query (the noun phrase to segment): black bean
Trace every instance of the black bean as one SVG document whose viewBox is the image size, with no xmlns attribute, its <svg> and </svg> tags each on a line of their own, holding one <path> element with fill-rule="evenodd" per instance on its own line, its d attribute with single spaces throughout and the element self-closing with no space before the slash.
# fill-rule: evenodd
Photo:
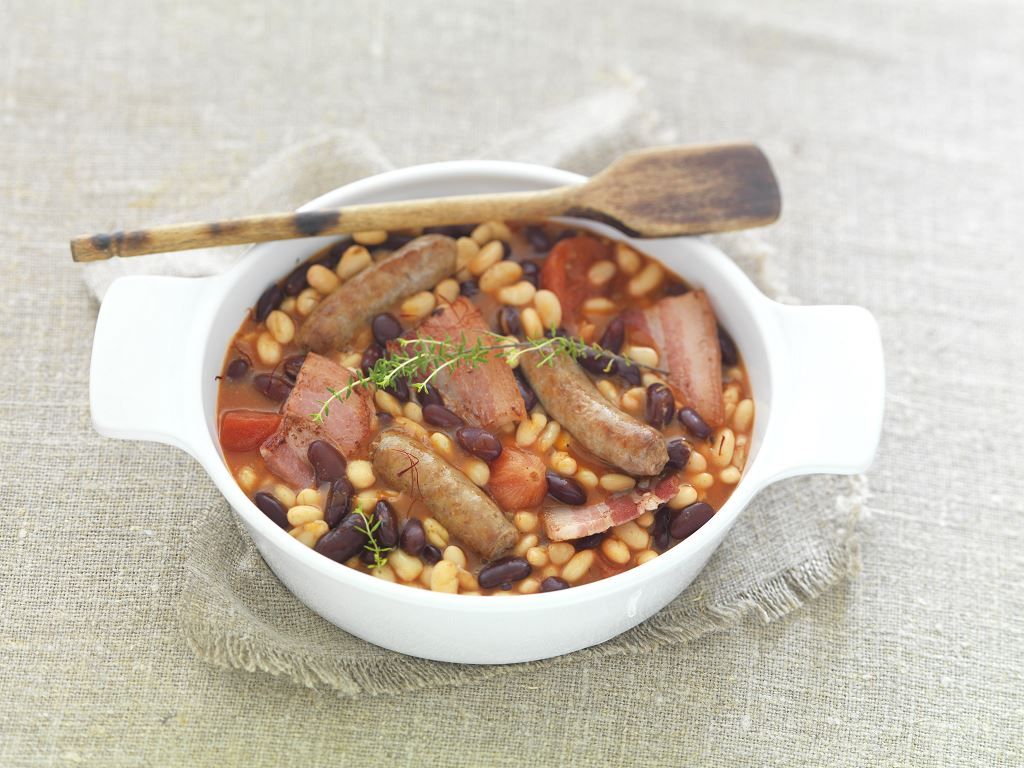
<svg viewBox="0 0 1024 768">
<path fill-rule="evenodd" d="M 547 486 L 547 493 L 560 502 L 574 506 L 583 505 L 586 501 L 586 492 L 578 482 L 571 478 L 563 477 L 549 470 L 546 472 Z"/>
<path fill-rule="evenodd" d="M 388 341 L 398 338 L 402 332 L 402 326 L 396 317 L 389 313 L 382 313 L 375 316 L 371 322 L 371 328 L 374 339 L 382 346 L 386 345 Z"/>
<path fill-rule="evenodd" d="M 330 484 L 324 509 L 324 519 L 330 528 L 336 527 L 344 518 L 347 514 L 349 501 L 354 490 L 350 482 L 344 476 L 333 480 Z"/>
<path fill-rule="evenodd" d="M 270 399 L 278 402 L 283 401 L 288 397 L 292 389 L 291 385 L 286 379 L 266 373 L 253 376 L 253 384 L 256 390 Z"/>
<path fill-rule="evenodd" d="M 672 281 L 666 283 L 665 291 L 668 296 L 676 296 L 685 294 L 689 292 L 689 287 L 683 283 Z"/>
<path fill-rule="evenodd" d="M 422 408 L 423 417 L 426 422 L 432 425 L 444 428 L 457 428 L 463 426 L 464 421 L 457 415 L 444 406 L 431 403 Z"/>
<path fill-rule="evenodd" d="M 508 583 L 516 582 L 526 578 L 532 573 L 532 566 L 524 557 L 502 557 L 490 563 L 481 570 L 478 575 L 478 583 L 482 588 L 489 589 Z"/>
<path fill-rule="evenodd" d="M 416 388 L 416 397 L 419 404 L 424 408 L 429 405 L 434 405 L 443 406 L 443 399 L 437 388 L 428 384 L 420 388 Z"/>
<path fill-rule="evenodd" d="M 456 239 L 460 237 L 469 236 L 477 225 L 447 225 L 445 226 L 437 226 L 425 227 L 423 230 L 424 234 L 442 234 Z"/>
<path fill-rule="evenodd" d="M 616 372 L 629 383 L 636 387 L 642 385 L 642 376 L 639 367 L 634 364 L 623 359 L 617 359 L 615 367 Z"/>
<path fill-rule="evenodd" d="M 471 298 L 479 293 L 479 286 L 475 280 L 466 280 L 459 284 L 460 292 L 464 297 Z"/>
<path fill-rule="evenodd" d="M 360 515 L 350 514 L 342 520 L 339 525 L 322 536 L 314 547 L 316 551 L 337 562 L 344 562 L 354 556 L 362 553 L 368 540 L 367 535 L 360 530 L 364 527 L 364 520 Z"/>
<path fill-rule="evenodd" d="M 374 516 L 376 520 L 380 525 L 376 532 L 376 537 L 378 542 L 382 548 L 393 548 L 398 542 L 398 525 L 395 511 L 391 504 L 385 500 L 381 500 L 377 502 L 374 511 Z"/>
<path fill-rule="evenodd" d="M 517 386 L 523 399 L 526 411 L 531 411 L 539 402 L 535 393 L 518 367 L 514 371 Z"/>
<path fill-rule="evenodd" d="M 385 352 L 384 348 L 377 344 L 372 344 L 365 350 L 361 359 L 360 366 L 364 375 L 368 374 L 378 360 L 384 356 Z"/>
<path fill-rule="evenodd" d="M 346 476 L 346 461 L 343 455 L 331 444 L 323 440 L 313 440 L 307 450 L 307 457 L 315 472 L 317 485 L 333 481 Z"/>
<path fill-rule="evenodd" d="M 556 234 L 552 242 L 552 246 L 553 245 L 562 240 L 574 237 L 579 233 L 573 229 L 566 229 L 568 230 L 563 230 Z"/>
<path fill-rule="evenodd" d="M 433 545 L 427 545 L 422 549 L 421 556 L 424 561 L 429 564 L 435 564 L 442 559 L 442 553 L 440 549 Z"/>
<path fill-rule="evenodd" d="M 362 563 L 366 565 L 374 565 L 376 561 L 376 557 L 374 553 L 364 547 L 364 550 L 360 554 L 359 558 Z"/>
<path fill-rule="evenodd" d="M 624 342 L 625 336 L 625 324 L 621 316 L 617 316 L 608 323 L 599 342 L 600 346 L 616 355 L 620 352 Z"/>
<path fill-rule="evenodd" d="M 286 378 L 294 384 L 304 363 L 306 355 L 302 354 L 288 357 L 283 361 L 283 368 Z"/>
<path fill-rule="evenodd" d="M 502 245 L 503 254 L 502 259 L 504 260 L 510 258 L 512 254 L 512 249 L 510 244 L 506 241 L 500 241 Z"/>
<path fill-rule="evenodd" d="M 456 438 L 459 444 L 466 450 L 484 461 L 491 462 L 499 458 L 502 452 L 502 445 L 498 438 L 488 431 L 479 427 L 467 426 L 459 428 L 456 432 Z"/>
<path fill-rule="evenodd" d="M 583 352 L 578 361 L 581 366 L 592 373 L 599 375 L 608 375 L 615 372 L 616 368 L 616 364 L 614 360 L 606 355 L 598 352 L 588 346 Z"/>
<path fill-rule="evenodd" d="M 543 228 L 535 226 L 527 226 L 524 231 L 527 239 L 533 249 L 540 253 L 545 253 L 549 251 L 552 245 L 551 240 Z"/>
<path fill-rule="evenodd" d="M 515 336 L 519 336 L 522 331 L 520 319 L 520 314 L 517 308 L 509 306 L 502 306 L 498 313 L 498 327 L 504 334 Z"/>
<path fill-rule="evenodd" d="M 574 548 L 578 551 L 589 549 L 593 549 L 600 545 L 607 536 L 609 532 L 605 531 L 593 534 L 570 541 Z"/>
<path fill-rule="evenodd" d="M 261 295 L 256 303 L 255 314 L 255 318 L 257 322 L 263 322 L 271 312 L 279 306 L 284 297 L 284 292 L 281 286 L 275 283 L 267 288 Z"/>
<path fill-rule="evenodd" d="M 715 512 L 714 508 L 705 502 L 696 502 L 672 514 L 669 526 L 670 532 L 673 538 L 680 540 L 684 539 L 691 535 L 711 519 Z"/>
<path fill-rule="evenodd" d="M 383 247 L 393 250 L 395 250 L 411 242 L 416 237 L 406 234 L 390 233 L 387 238 Z"/>
<path fill-rule="evenodd" d="M 537 287 L 539 287 L 539 274 L 540 268 L 536 261 L 523 261 L 521 264 L 523 271 L 523 279 Z"/>
<path fill-rule="evenodd" d="M 675 412 L 675 401 L 671 390 L 663 384 L 655 382 L 647 388 L 645 410 L 646 421 L 655 428 L 662 429 L 670 422 Z"/>
<path fill-rule="evenodd" d="M 244 376 L 248 373 L 250 366 L 248 361 L 242 358 L 234 358 L 228 365 L 226 369 L 226 376 L 231 379 L 238 379 Z"/>
<path fill-rule="evenodd" d="M 393 395 L 402 402 L 408 402 L 411 396 L 409 386 L 407 380 L 403 378 L 396 378 L 391 384 L 383 389 Z"/>
<path fill-rule="evenodd" d="M 669 528 L 671 513 L 672 512 L 667 505 L 662 505 L 655 513 L 655 519 L 650 531 L 655 549 L 660 552 L 664 552 L 669 548 L 670 542 Z"/>
<path fill-rule="evenodd" d="M 677 417 L 680 423 L 697 438 L 702 439 L 707 439 L 711 434 L 711 428 L 693 408 L 686 407 L 679 410 Z"/>
<path fill-rule="evenodd" d="M 287 530 L 290 527 L 287 519 L 287 511 L 284 506 L 275 496 L 268 492 L 260 491 L 254 495 L 253 500 L 255 504 L 270 520 L 283 529 Z"/>
<path fill-rule="evenodd" d="M 737 365 L 739 358 L 738 351 L 734 342 L 730 335 L 719 325 L 717 331 L 721 354 L 721 360 L 724 365 L 733 366 Z"/>
<path fill-rule="evenodd" d="M 296 296 L 308 286 L 306 276 L 309 266 L 308 264 L 302 264 L 290 273 L 284 282 L 284 291 L 287 296 Z"/>
<path fill-rule="evenodd" d="M 687 464 L 691 453 L 691 447 L 683 438 L 675 438 L 667 442 L 666 446 L 669 458 L 669 460 L 666 464 L 666 469 L 681 469 Z"/>
<path fill-rule="evenodd" d="M 400 545 L 403 551 L 412 556 L 418 556 L 423 552 L 426 545 L 425 530 L 420 520 L 416 518 L 410 518 L 403 527 L 400 538 Z"/>
<path fill-rule="evenodd" d="M 564 590 L 569 588 L 570 586 L 568 582 L 556 576 L 551 576 L 543 580 L 540 585 L 540 592 L 548 592 Z"/>
<path fill-rule="evenodd" d="M 314 262 L 333 270 L 338 264 L 343 254 L 352 244 L 351 238 L 344 238 L 330 246 L 324 255 Z M 311 265 L 306 265 L 307 269 Z"/>
</svg>

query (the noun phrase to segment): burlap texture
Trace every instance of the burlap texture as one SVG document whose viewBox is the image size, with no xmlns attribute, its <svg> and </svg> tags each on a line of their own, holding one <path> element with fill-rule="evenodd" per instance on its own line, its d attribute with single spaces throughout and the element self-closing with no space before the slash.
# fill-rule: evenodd
<svg viewBox="0 0 1024 768">
<path fill-rule="evenodd" d="M 1024 10 L 1012 3 L 690 3 L 334 3 L 303 7 L 271 1 L 258 10 L 182 4 L 3 4 L 0 8 L 0 275 L 2 279 L 0 457 L 0 765 L 270 764 L 393 765 L 1022 765 L 1024 617 L 1022 507 L 1024 271 L 1020 258 Z M 862 533 L 862 572 L 780 622 L 746 621 L 734 629 L 632 655 L 608 655 L 501 674 L 501 678 L 349 698 L 198 661 L 180 633 L 179 600 L 190 534 L 219 499 L 193 460 L 169 448 L 100 440 L 87 422 L 87 362 L 95 305 L 67 257 L 66 239 L 79 232 L 174 218 L 238 187 L 251 169 L 287 147 L 346 127 L 371 135 L 395 165 L 465 156 L 539 112 L 606 90 L 624 65 L 647 79 L 652 102 L 684 141 L 754 136 L 766 145 L 786 194 L 783 222 L 764 233 L 791 293 L 806 301 L 866 304 L 881 320 L 889 364 L 887 426 Z"/>
</svg>

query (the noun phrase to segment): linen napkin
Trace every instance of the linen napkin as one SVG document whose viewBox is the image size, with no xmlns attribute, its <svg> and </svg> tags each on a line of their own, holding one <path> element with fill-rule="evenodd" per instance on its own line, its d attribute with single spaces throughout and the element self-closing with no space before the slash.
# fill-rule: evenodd
<svg viewBox="0 0 1024 768">
<path fill-rule="evenodd" d="M 580 664 L 602 655 L 650 653 L 666 643 L 680 643 L 734 626 L 748 617 L 767 622 L 780 619 L 857 571 L 858 556 L 856 527 L 868 495 L 864 479 L 820 476 L 782 482 L 761 493 L 743 514 L 701 575 L 679 598 L 642 625 L 599 646 L 556 659 L 521 665 L 481 667 L 426 661 L 384 650 L 354 637 L 326 622 L 293 597 L 267 567 L 226 503 L 220 501 L 196 517 L 190 534 L 178 615 L 182 633 L 199 658 L 217 665 L 281 676 L 302 685 L 335 690 L 346 696 L 397 692 L 421 687 L 464 682 L 552 664 Z M 479 149 L 477 157 L 529 161 L 591 174 L 628 149 L 672 142 L 676 136 L 662 127 L 656 113 L 644 107 L 642 83 L 630 82 L 542 114 L 515 131 Z M 340 131 L 308 140 L 273 157 L 238 186 L 237 191 L 190 215 L 198 219 L 292 208 L 336 186 L 392 167 L 385 154 L 366 135 Z M 200 275 L 222 271 L 242 256 L 243 247 L 107 261 L 88 265 L 84 279 L 99 298 L 114 278 L 128 273 Z M 784 276 L 774 271 L 771 249 L 754 235 L 743 233 L 714 239 L 770 296 L 785 298 Z"/>
</svg>

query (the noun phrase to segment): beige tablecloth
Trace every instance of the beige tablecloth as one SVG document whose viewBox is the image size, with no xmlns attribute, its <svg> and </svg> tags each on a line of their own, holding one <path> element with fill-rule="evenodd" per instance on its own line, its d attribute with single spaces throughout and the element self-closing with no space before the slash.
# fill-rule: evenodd
<svg viewBox="0 0 1024 768">
<path fill-rule="evenodd" d="M 302 6 L 275 1 L 236 12 L 191 3 L 4 4 L 0 10 L 0 273 L 6 301 L 0 313 L 0 361 L 6 374 L 0 398 L 0 506 L 7 524 L 0 545 L 0 765 L 125 764 L 651 765 L 1019 765 L 1024 763 L 1023 432 L 1024 272 L 1015 235 L 1024 214 L 1024 7 L 987 2 L 700 3 L 330 3 Z M 306 138 L 346 126 L 366 132 L 399 164 L 459 157 L 515 126 L 524 116 L 635 77 L 646 79 L 649 97 L 685 141 L 754 137 L 771 153 L 785 193 L 784 219 L 767 233 L 794 294 L 809 302 L 852 302 L 868 306 L 881 321 L 888 355 L 888 415 L 862 538 L 862 576 L 775 625 L 756 623 L 641 657 L 611 657 L 468 685 L 348 699 L 197 661 L 178 634 L 171 583 L 179 578 L 186 534 L 216 493 L 192 460 L 168 448 L 100 441 L 87 422 L 87 357 L 95 306 L 64 250 L 72 233 L 162 219 L 220 197 L 269 155 Z M 168 507 L 181 493 L 196 499 L 194 510 Z"/>
</svg>

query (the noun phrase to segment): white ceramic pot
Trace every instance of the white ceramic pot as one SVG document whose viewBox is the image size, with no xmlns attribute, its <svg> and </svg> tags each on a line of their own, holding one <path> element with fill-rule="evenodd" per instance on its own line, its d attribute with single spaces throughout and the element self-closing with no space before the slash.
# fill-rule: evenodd
<svg viewBox="0 0 1024 768">
<path fill-rule="evenodd" d="M 720 322 L 734 338 L 746 362 L 756 403 L 755 432 L 744 476 L 728 501 L 703 528 L 658 558 L 614 577 L 559 592 L 509 597 L 443 595 L 386 582 L 329 560 L 295 540 L 261 513 L 240 489 L 224 463 L 216 435 L 217 380 L 229 341 L 263 289 L 334 238 L 314 238 L 257 245 L 230 272 L 210 278 L 124 277 L 109 288 L 97 320 L 90 373 L 90 403 L 96 431 L 108 437 L 169 443 L 191 453 L 207 471 L 242 522 L 269 566 L 299 599 L 333 624 L 372 643 L 403 653 L 442 661 L 483 664 L 521 662 L 560 655 L 606 641 L 652 616 L 692 582 L 744 508 L 762 487 L 785 477 L 813 473 L 859 473 L 870 465 L 879 439 L 883 409 L 884 373 L 879 331 L 873 317 L 861 307 L 788 307 L 767 299 L 726 255 L 699 238 L 636 241 L 634 245 L 709 294 Z M 560 170 L 516 163 L 470 161 L 433 164 L 393 171 L 346 185 L 311 202 L 302 210 L 435 196 L 529 190 L 580 182 L 583 177 Z M 621 233 L 586 221 L 578 225 L 621 240 Z"/>
</svg>

